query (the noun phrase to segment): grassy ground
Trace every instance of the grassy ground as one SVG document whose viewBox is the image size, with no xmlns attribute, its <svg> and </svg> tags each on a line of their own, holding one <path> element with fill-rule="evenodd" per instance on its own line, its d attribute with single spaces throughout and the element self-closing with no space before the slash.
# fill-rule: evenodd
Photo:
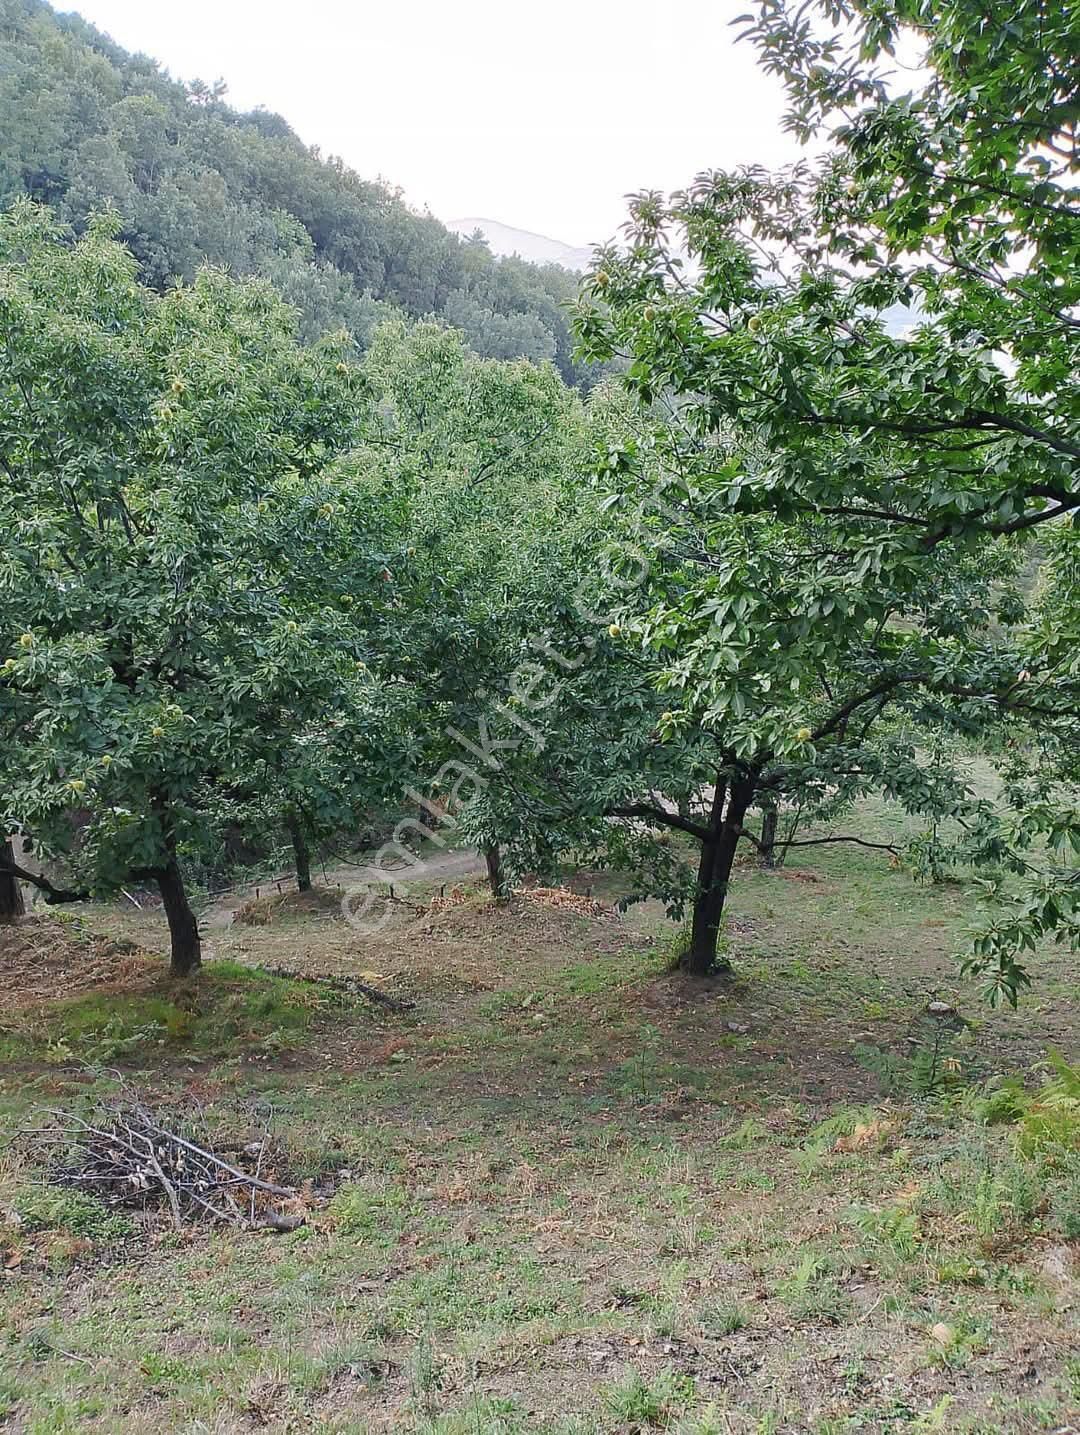
<svg viewBox="0 0 1080 1435">
<path fill-rule="evenodd" d="M 739 971 L 734 984 L 694 984 L 668 970 L 671 931 L 651 909 L 612 916 L 601 878 L 576 874 L 595 900 L 565 907 L 522 897 L 498 912 L 469 890 L 431 911 L 419 890 L 383 935 L 367 945 L 321 904 L 216 932 L 201 982 L 173 989 L 161 979 L 159 918 L 127 908 L 30 922 L 0 941 L 7 1004 L 0 1022 L 0 1117 L 15 1131 L 41 1106 L 74 1106 L 127 1084 L 203 1119 L 222 1141 L 244 1141 L 270 1123 L 278 1172 L 305 1185 L 308 1223 L 289 1235 L 194 1228 L 176 1236 L 159 1213 L 125 1222 L 48 1187 L 18 1141 L 6 1152 L 0 1181 L 0 1426 L 17 1431 L 416 1431 L 442 1435 L 625 1431 L 740 1432 L 1063 1431 L 1080 1422 L 1080 1164 L 1064 1149 L 1023 1143 L 1022 1123 L 988 1124 L 987 1081 L 1017 1072 L 1036 1086 L 1048 1047 L 1076 1056 L 1079 1011 L 1073 961 L 1065 952 L 1041 956 L 1035 992 L 1018 1013 L 989 1011 L 950 961 L 972 901 L 963 886 L 916 887 L 878 853 L 810 848 L 782 875 L 739 869 L 726 942 Z M 252 965 L 359 975 L 418 1003 L 410 1016 L 390 1016 L 321 985 L 262 976 Z M 929 1016 L 929 1000 L 945 1000 L 960 1016 Z"/>
</svg>

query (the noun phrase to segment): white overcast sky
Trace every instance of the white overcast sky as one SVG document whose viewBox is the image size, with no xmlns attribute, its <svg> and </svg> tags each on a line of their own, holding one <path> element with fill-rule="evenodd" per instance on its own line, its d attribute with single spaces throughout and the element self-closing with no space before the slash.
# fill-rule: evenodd
<svg viewBox="0 0 1080 1435">
<path fill-rule="evenodd" d="M 581 245 L 611 238 L 624 216 L 623 195 L 638 188 L 679 188 L 701 169 L 755 161 L 773 166 L 796 156 L 794 141 L 782 131 L 780 85 L 759 72 L 750 46 L 736 44 L 728 21 L 747 8 L 745 0 L 553 0 L 526 5 L 509 0 L 288 0 L 85 0 L 74 6 L 60 0 L 129 49 L 151 54 L 178 79 L 226 80 L 230 102 L 242 110 L 261 105 L 283 114 L 304 141 L 341 156 L 365 178 L 382 177 L 402 187 L 409 202 L 444 219 L 484 217 Z"/>
</svg>

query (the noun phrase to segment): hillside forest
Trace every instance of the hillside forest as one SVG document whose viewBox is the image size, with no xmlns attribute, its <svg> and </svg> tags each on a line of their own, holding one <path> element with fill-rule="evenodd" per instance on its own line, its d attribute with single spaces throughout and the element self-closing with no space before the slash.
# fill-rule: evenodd
<svg viewBox="0 0 1080 1435">
<path fill-rule="evenodd" d="M 390 186 L 362 179 L 339 160 L 302 145 L 283 117 L 262 110 L 242 115 L 228 105 L 223 82 L 178 84 L 148 57 L 128 54 L 74 13 L 59 14 L 41 0 L 4 0 L 0 10 L 0 205 L 22 196 L 51 207 L 61 219 L 81 230 L 93 214 L 109 206 L 121 217 L 120 239 L 137 259 L 141 281 L 157 291 L 193 278 L 205 264 L 267 279 L 298 314 L 298 337 L 306 342 L 343 326 L 361 351 L 379 323 L 398 317 L 439 317 L 463 333 L 472 349 L 483 357 L 554 362 L 566 383 L 587 387 L 599 372 L 576 363 L 566 305 L 577 289 L 577 277 L 555 265 L 538 267 L 510 258 L 496 263 L 480 237 L 461 239 L 428 214 L 413 213 Z"/>
</svg>

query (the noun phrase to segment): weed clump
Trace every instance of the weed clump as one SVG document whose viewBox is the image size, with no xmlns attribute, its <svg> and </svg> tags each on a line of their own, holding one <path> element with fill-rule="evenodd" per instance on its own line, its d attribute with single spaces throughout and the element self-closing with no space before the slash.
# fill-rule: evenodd
<svg viewBox="0 0 1080 1435">
<path fill-rule="evenodd" d="M 32 1185 L 20 1191 L 13 1202 L 13 1209 L 28 1231 L 60 1231 L 75 1236 L 97 1241 L 118 1241 L 131 1234 L 134 1228 L 131 1219 L 122 1213 L 108 1209 L 104 1203 L 88 1193 Z"/>
<path fill-rule="evenodd" d="M 711 1338 L 721 1338 L 734 1334 L 748 1326 L 750 1322 L 750 1313 L 744 1305 L 736 1301 L 718 1301 L 701 1312 L 700 1321 L 703 1332 Z"/>
<path fill-rule="evenodd" d="M 695 1385 L 691 1377 L 668 1371 L 662 1372 L 649 1381 L 638 1371 L 634 1370 L 618 1383 L 607 1388 L 602 1394 L 603 1407 L 619 1422 L 620 1429 L 649 1428 L 666 1428 L 677 1415 L 691 1404 L 695 1395 Z"/>
<path fill-rule="evenodd" d="M 799 1322 L 840 1325 L 847 1319 L 851 1311 L 851 1298 L 842 1290 L 834 1273 L 834 1262 L 829 1258 L 806 1251 L 794 1269 L 779 1285 L 778 1292 L 792 1318 Z"/>
</svg>

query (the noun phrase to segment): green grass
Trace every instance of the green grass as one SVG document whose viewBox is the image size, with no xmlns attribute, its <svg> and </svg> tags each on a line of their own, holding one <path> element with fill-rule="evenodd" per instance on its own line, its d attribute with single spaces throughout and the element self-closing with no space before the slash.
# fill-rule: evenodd
<svg viewBox="0 0 1080 1435">
<path fill-rule="evenodd" d="M 751 1322 L 749 1307 L 736 1301 L 721 1300 L 713 1303 L 700 1313 L 699 1319 L 702 1330 L 709 1338 L 720 1339 L 732 1335 L 748 1326 Z"/>
<path fill-rule="evenodd" d="M 288 1235 L 197 1229 L 176 1237 L 158 1214 L 116 1213 L 48 1185 L 20 1147 L 0 1156 L 0 1422 L 28 1432 L 289 1429 L 476 1435 L 599 1435 L 656 1430 L 702 1435 L 1032 1431 L 1067 1426 L 1080 1399 L 1080 1367 L 1074 1355 L 1075 1290 L 1056 1274 L 1080 1221 L 1080 1165 L 1070 1121 L 1032 1092 L 1049 1047 L 1077 1051 L 1076 995 L 1067 953 L 1040 953 L 1036 994 L 1018 1013 L 991 1012 L 958 979 L 950 956 L 974 901 L 962 886 L 916 887 L 871 853 L 821 847 L 804 858 L 817 882 L 738 869 L 727 941 L 738 980 L 703 991 L 666 968 L 671 933 L 658 917 L 636 911 L 623 925 L 566 919 L 557 944 L 508 916 L 506 928 L 468 929 L 456 946 L 411 934 L 401 978 L 421 1003 L 413 1018 L 392 1018 L 317 986 L 258 975 L 251 962 L 303 959 L 400 975 L 386 957 L 352 949 L 342 923 L 223 932 L 199 984 L 65 998 L 0 1032 L 0 1114 L 15 1129 L 41 1105 L 72 1105 L 116 1090 L 116 1074 L 155 1100 L 198 1105 L 209 1129 L 237 1142 L 270 1124 L 290 1174 L 317 1182 L 307 1225 Z M 922 1081 L 929 995 L 945 994 L 967 1020 L 946 1080 Z M 148 917 L 100 911 L 83 920 L 154 943 Z M 863 836 L 890 832 L 896 815 L 874 808 L 860 818 Z M 447 980 L 464 963 L 472 984 Z"/>
<path fill-rule="evenodd" d="M 695 1395 L 694 1381 L 689 1377 L 664 1371 L 650 1381 L 634 1370 L 617 1383 L 601 1391 L 602 1404 L 616 1422 L 616 1429 L 669 1428 L 675 1416 L 693 1402 Z"/>
<path fill-rule="evenodd" d="M 366 1011 L 366 1005 L 331 989 L 264 975 L 233 961 L 221 960 L 205 971 L 196 984 L 185 984 L 175 991 L 122 994 L 92 994 L 59 1001 L 52 1007 L 47 1027 L 38 1023 L 0 1039 L 0 1060 L 43 1061 L 55 1066 L 77 1065 L 100 1066 L 150 1059 L 156 1050 L 170 1054 L 226 1057 L 237 1049 L 248 1051 L 255 1046 L 269 1052 L 300 1041 L 328 1014 L 348 1009 Z"/>
<path fill-rule="evenodd" d="M 119 1211 L 110 1209 L 99 1199 L 83 1192 L 50 1185 L 27 1185 L 16 1191 L 11 1208 L 21 1225 L 28 1231 L 57 1231 L 103 1243 L 119 1239 L 132 1234 L 134 1228 L 131 1219 Z"/>
</svg>

